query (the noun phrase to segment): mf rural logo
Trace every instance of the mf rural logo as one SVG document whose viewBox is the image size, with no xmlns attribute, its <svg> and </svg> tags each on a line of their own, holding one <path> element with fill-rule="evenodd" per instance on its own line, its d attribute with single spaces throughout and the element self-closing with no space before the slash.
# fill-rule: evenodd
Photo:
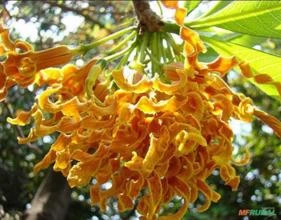
<svg viewBox="0 0 281 220">
<path fill-rule="evenodd" d="M 257 209 L 240 209 L 238 213 L 239 216 L 276 216 L 275 209 L 272 207 L 263 207 L 265 208 Z"/>
</svg>

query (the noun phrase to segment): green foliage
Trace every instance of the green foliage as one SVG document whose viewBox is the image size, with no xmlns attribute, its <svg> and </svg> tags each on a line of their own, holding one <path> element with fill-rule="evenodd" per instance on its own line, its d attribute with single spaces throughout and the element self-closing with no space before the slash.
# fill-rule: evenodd
<svg viewBox="0 0 281 220">
<path fill-rule="evenodd" d="M 281 38 L 281 28 L 280 24 L 281 18 L 281 6 L 280 1 L 247 1 L 242 4 L 238 1 L 234 1 L 230 3 L 232 4 L 222 3 L 219 5 L 220 7 L 225 6 L 215 13 L 213 12 L 207 16 L 188 23 L 191 27 L 196 29 L 201 28 L 199 29 L 215 26 L 229 30 L 246 34 L 255 35 L 259 36 Z"/>
<path fill-rule="evenodd" d="M 184 7 L 187 9 L 188 13 L 190 13 L 195 9 L 198 7 L 201 2 L 201 0 L 194 0 L 192 1 L 187 1 L 184 3 Z"/>
</svg>

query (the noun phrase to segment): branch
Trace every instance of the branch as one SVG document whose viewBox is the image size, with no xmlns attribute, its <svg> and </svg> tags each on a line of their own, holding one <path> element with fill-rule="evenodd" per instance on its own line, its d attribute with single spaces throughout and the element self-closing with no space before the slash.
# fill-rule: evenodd
<svg viewBox="0 0 281 220">
<path fill-rule="evenodd" d="M 71 197 L 70 195 L 71 191 L 69 187 L 65 177 L 61 173 L 50 170 L 38 189 L 31 203 L 31 208 L 26 211 L 22 219 L 25 220 L 60 220 L 65 219 L 66 214 L 71 201 Z"/>
<path fill-rule="evenodd" d="M 2 1 L 2 6 L 3 8 L 1 12 L 0 11 L 0 16 L 3 20 L 4 22 L 6 19 L 10 19 L 11 17 L 11 16 L 7 8 L 6 9 L 6 5 L 7 1 L 3 0 Z"/>
<path fill-rule="evenodd" d="M 106 28 L 104 24 L 99 21 L 95 19 L 91 16 L 89 14 L 85 14 L 84 11 L 79 10 L 68 6 L 64 4 L 57 3 L 56 1 L 47 1 L 45 2 L 51 6 L 56 7 L 58 7 L 65 11 L 70 11 L 82 16 L 87 20 L 93 23 L 95 23 L 99 25 L 100 27 L 105 29 L 110 32 L 112 32 Z"/>
<path fill-rule="evenodd" d="M 134 7 L 139 23 L 141 33 L 142 32 L 146 31 L 151 32 L 159 32 L 164 24 L 159 16 L 154 12 L 150 9 L 150 6 L 148 1 L 144 0 L 133 0 Z"/>
</svg>

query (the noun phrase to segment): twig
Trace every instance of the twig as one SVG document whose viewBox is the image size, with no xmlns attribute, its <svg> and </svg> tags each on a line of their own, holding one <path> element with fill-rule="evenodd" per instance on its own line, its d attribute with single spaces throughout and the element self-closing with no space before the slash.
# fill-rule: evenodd
<svg viewBox="0 0 281 220">
<path fill-rule="evenodd" d="M 11 17 L 11 16 L 7 8 L 6 7 L 6 1 L 4 0 L 2 0 L 2 4 L 3 10 L 2 10 L 0 15 L 4 21 L 6 16 L 7 17 L 8 17 L 9 20 Z"/>
<path fill-rule="evenodd" d="M 85 13 L 85 10 L 81 10 L 67 6 L 68 5 L 58 3 L 55 1 L 46 1 L 45 3 L 49 4 L 49 5 L 54 7 L 58 7 L 65 11 L 70 11 L 82 16 L 87 20 L 94 23 L 98 24 L 101 28 L 105 28 L 107 31 L 112 32 L 106 28 L 104 24 L 99 21 L 95 19 L 91 16 L 90 15 Z"/>
</svg>

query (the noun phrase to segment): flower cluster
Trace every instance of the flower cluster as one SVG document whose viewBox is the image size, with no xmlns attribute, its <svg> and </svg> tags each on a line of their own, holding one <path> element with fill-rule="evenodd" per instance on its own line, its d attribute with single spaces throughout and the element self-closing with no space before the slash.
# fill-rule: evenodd
<svg viewBox="0 0 281 220">
<path fill-rule="evenodd" d="M 128 78 L 124 67 L 113 70 L 107 67 L 104 60 L 93 59 L 80 69 L 70 63 L 60 68 L 52 67 L 67 63 L 75 53 L 64 46 L 44 51 L 35 52 L 24 42 L 10 42 L 6 29 L 1 29 L 2 41 L 8 58 L 0 66 L 2 99 L 8 88 L 15 84 L 26 86 L 33 83 L 49 87 L 39 95 L 36 102 L 30 111 L 20 111 L 14 119 L 8 118 L 9 123 L 24 126 L 34 120 L 34 125 L 27 138 L 19 138 L 19 143 L 24 144 L 55 132 L 60 133 L 44 158 L 33 168 L 37 172 L 53 164 L 54 170 L 63 173 L 71 187 L 91 186 L 90 193 L 93 204 L 97 204 L 105 212 L 109 198 L 114 197 L 118 200 L 118 208 L 120 212 L 132 209 L 137 204 L 136 209 L 143 219 L 181 219 L 191 203 L 195 203 L 200 193 L 204 195 L 205 202 L 198 206 L 198 211 L 206 211 L 212 202 L 218 202 L 220 195 L 207 183 L 214 170 L 218 170 L 223 181 L 235 191 L 238 187 L 240 178 L 236 173 L 234 166 L 246 165 L 250 158 L 248 150 L 240 161 L 233 160 L 232 150 L 233 133 L 228 122 L 232 118 L 250 122 L 254 115 L 273 128 L 277 135 L 281 136 L 281 123 L 275 118 L 257 109 L 253 104 L 251 99 L 233 92 L 221 78 L 235 66 L 240 65 L 244 75 L 251 72 L 246 63 L 239 63 L 234 57 L 228 58 L 219 57 L 211 63 L 203 63 L 198 60 L 198 56 L 205 48 L 197 33 L 182 24 L 186 11 L 177 7 L 176 1 L 163 1 L 166 6 L 176 9 L 176 21 L 180 27 L 180 35 L 184 42 L 185 62 L 172 62 L 163 66 L 161 75 L 153 73 L 153 78 L 138 69 Z M 167 216 L 161 216 L 161 207 L 176 197 L 180 197 L 183 201 L 182 207 L 177 212 Z M 254 75 L 256 80 L 264 83 L 268 81 L 266 77 Z M 104 187 L 105 182 L 112 184 L 109 189 Z M 24 51 L 18 53 L 15 48 L 19 48 Z"/>
</svg>

